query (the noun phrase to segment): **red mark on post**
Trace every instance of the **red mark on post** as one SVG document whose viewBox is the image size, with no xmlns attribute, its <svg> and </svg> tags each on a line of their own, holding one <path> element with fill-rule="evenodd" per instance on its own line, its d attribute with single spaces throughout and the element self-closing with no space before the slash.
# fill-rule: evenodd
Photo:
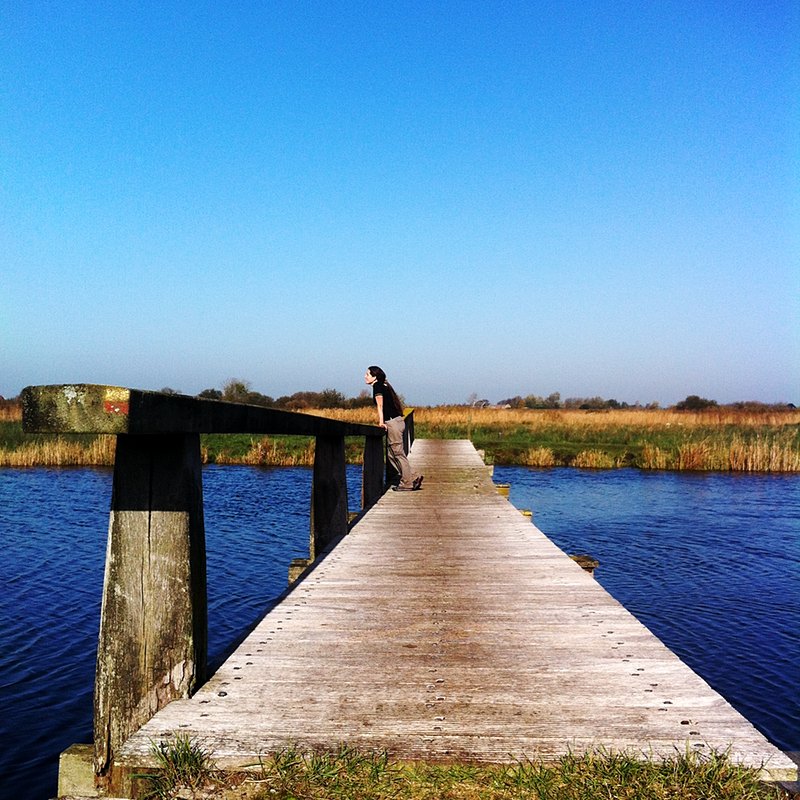
<svg viewBox="0 0 800 800">
<path fill-rule="evenodd" d="M 129 412 L 129 403 L 125 402 L 114 402 L 106 400 L 104 403 L 104 411 L 110 414 L 127 415 Z"/>
</svg>

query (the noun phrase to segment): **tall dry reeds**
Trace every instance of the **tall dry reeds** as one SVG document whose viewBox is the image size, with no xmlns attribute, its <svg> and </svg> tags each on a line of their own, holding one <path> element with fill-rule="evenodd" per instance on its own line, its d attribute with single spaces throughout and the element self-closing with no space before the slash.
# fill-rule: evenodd
<svg viewBox="0 0 800 800">
<path fill-rule="evenodd" d="M 595 469 L 611 469 L 620 466 L 614 458 L 606 452 L 598 450 L 585 450 L 578 453 L 574 458 L 571 465 L 578 468 Z"/>
<path fill-rule="evenodd" d="M 366 424 L 375 425 L 377 422 L 377 413 L 374 406 L 349 409 L 306 409 L 303 413 L 326 417 L 356 424 Z"/>
<path fill-rule="evenodd" d="M 13 401 L 2 400 L 4 401 L 0 401 L 0 422 L 19 422 L 22 418 L 22 409 L 20 403 Z"/>
<path fill-rule="evenodd" d="M 735 433 L 730 441 L 715 441 L 708 439 L 682 443 L 674 453 L 647 444 L 643 447 L 641 456 L 636 466 L 646 469 L 672 469 L 692 471 L 721 471 L 787 473 L 800 472 L 800 450 L 794 436 L 789 433 L 773 435 L 758 435 L 751 440 Z"/>
<path fill-rule="evenodd" d="M 671 468 L 673 460 L 670 452 L 657 446 L 649 444 L 645 444 L 642 449 L 640 460 L 637 466 L 644 469 L 648 469 L 663 470 Z"/>
<path fill-rule="evenodd" d="M 280 439 L 273 439 L 268 436 L 253 442 L 248 452 L 240 456 L 233 457 L 222 451 L 216 455 L 215 462 L 219 464 L 242 464 L 256 466 L 311 466 L 314 462 L 315 445 L 313 440 L 309 441 L 302 449 L 293 448 L 288 440 Z"/>
<path fill-rule="evenodd" d="M 800 412 L 796 409 L 715 407 L 707 410 L 691 412 L 668 409 L 626 409 L 599 411 L 568 409 L 508 409 L 453 407 L 415 408 L 415 425 L 418 436 L 434 438 L 471 438 L 486 451 L 488 459 L 497 461 L 502 451 L 503 462 L 540 467 L 563 465 L 600 469 L 629 465 L 645 469 L 709 470 L 761 472 L 800 472 Z M 320 412 L 350 422 L 374 423 L 374 408 Z"/>
<path fill-rule="evenodd" d="M 114 466 L 116 437 L 111 435 L 100 435 L 87 443 L 56 437 L 38 440 L 27 443 L 13 450 L 0 450 L 0 466 L 15 467 L 54 466 Z"/>
<path fill-rule="evenodd" d="M 800 425 L 800 410 L 794 409 L 779 410 L 771 408 L 763 411 L 746 410 L 724 407 L 694 412 L 669 409 L 620 409 L 599 411 L 571 409 L 522 409 L 470 408 L 459 405 L 415 409 L 415 423 L 435 427 L 466 427 L 469 423 L 473 426 L 494 427 L 520 426 L 532 429 L 555 426 L 574 428 L 588 428 L 629 427 L 643 430 L 666 428 L 689 430 L 699 428 L 716 428 L 730 426 L 749 428 L 794 426 Z"/>
<path fill-rule="evenodd" d="M 521 459 L 523 466 L 540 467 L 549 467 L 556 466 L 557 462 L 554 454 L 551 448 L 543 447 L 536 447 L 532 448 L 528 448 L 522 456 Z"/>
<path fill-rule="evenodd" d="M 697 444 L 693 447 L 684 446 L 679 454 L 679 464 L 681 469 L 715 470 L 725 470 L 747 472 L 800 472 L 800 451 L 792 437 L 785 434 L 776 436 L 760 435 L 751 440 L 745 440 L 741 435 L 734 435 L 728 446 L 706 441 Z"/>
<path fill-rule="evenodd" d="M 775 437 L 757 436 L 754 441 L 745 442 L 739 436 L 734 436 L 728 454 L 730 470 L 753 472 L 800 472 L 800 451 L 792 436 L 786 433 Z"/>
<path fill-rule="evenodd" d="M 635 409 L 592 411 L 565 409 L 546 410 L 451 407 L 415 408 L 416 434 L 422 438 L 471 438 L 492 463 L 517 464 L 536 467 L 573 466 L 597 469 L 630 466 L 646 469 L 707 470 L 754 472 L 800 472 L 800 410 L 718 408 L 697 412 Z M 35 439 L 29 443 L 15 422 L 4 423 L 8 430 L 6 443 L 0 442 L 0 466 L 62 465 L 113 464 L 113 437 L 98 437 L 94 444 L 59 437 Z M 313 465 L 314 439 L 300 440 L 295 437 L 216 437 L 204 437 L 203 461 L 271 466 Z M 375 424 L 375 408 L 317 410 L 308 412 L 355 423 Z M 361 445 L 355 437 L 346 444 L 349 463 L 361 462 Z"/>
</svg>

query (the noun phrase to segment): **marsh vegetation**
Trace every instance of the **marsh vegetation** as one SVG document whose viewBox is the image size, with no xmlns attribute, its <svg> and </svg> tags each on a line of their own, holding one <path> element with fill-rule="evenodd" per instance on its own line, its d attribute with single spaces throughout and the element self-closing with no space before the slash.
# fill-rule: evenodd
<svg viewBox="0 0 800 800">
<path fill-rule="evenodd" d="M 467 438 L 485 452 L 488 463 L 542 467 L 566 466 L 600 469 L 627 467 L 648 469 L 791 473 L 800 471 L 800 410 L 774 407 L 739 408 L 718 405 L 697 410 L 631 408 L 595 410 L 579 409 L 483 408 L 464 406 L 422 407 L 415 409 L 415 431 L 419 438 Z M 77 435 L 63 436 L 23 434 L 18 407 L 6 407 L 0 415 L 0 466 L 113 465 L 114 437 Z M 205 435 L 200 439 L 205 463 L 271 466 L 305 466 L 313 464 L 314 442 L 307 437 L 237 435 Z M 338 419 L 369 424 L 375 423 L 374 409 L 367 407 L 308 409 L 303 413 L 320 414 Z M 360 463 L 363 442 L 347 440 L 348 463 Z"/>
</svg>

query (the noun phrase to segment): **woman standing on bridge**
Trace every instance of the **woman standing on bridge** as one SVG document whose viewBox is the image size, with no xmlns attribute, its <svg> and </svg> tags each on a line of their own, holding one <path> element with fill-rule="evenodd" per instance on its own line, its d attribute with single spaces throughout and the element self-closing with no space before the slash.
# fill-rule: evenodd
<svg viewBox="0 0 800 800">
<path fill-rule="evenodd" d="M 379 366 L 369 366 L 365 374 L 365 382 L 372 387 L 378 413 L 378 425 L 386 430 L 388 443 L 387 456 L 390 462 L 400 476 L 400 485 L 392 487 L 395 491 L 409 491 L 421 489 L 423 476 L 414 474 L 405 453 L 403 439 L 405 428 L 402 403 L 394 389 L 386 380 L 386 374 Z"/>
</svg>

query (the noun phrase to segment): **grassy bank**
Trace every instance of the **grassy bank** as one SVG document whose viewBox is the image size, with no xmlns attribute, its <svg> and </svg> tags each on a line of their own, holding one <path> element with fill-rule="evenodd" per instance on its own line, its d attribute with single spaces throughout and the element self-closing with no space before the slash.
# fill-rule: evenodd
<svg viewBox="0 0 800 800">
<path fill-rule="evenodd" d="M 701 412 L 681 412 L 669 410 L 618 410 L 598 412 L 575 410 L 514 410 L 449 408 L 419 409 L 416 421 L 419 435 L 443 438 L 470 438 L 494 463 L 539 466 L 572 466 L 592 468 L 609 468 L 627 466 L 650 469 L 792 472 L 800 471 L 800 412 L 793 410 L 754 413 L 722 408 Z"/>
<path fill-rule="evenodd" d="M 800 472 L 800 410 L 745 411 L 721 407 L 701 412 L 631 409 L 596 412 L 579 410 L 473 409 L 462 407 L 418 408 L 415 413 L 416 435 L 422 438 L 468 438 L 485 451 L 489 463 L 543 467 L 566 466 L 603 469 L 627 466 L 644 469 L 699 470 L 789 473 Z M 114 437 L 23 435 L 18 418 L 0 420 L 0 466 L 95 464 L 113 464 Z M 309 465 L 313 463 L 313 440 L 305 437 L 238 435 L 205 435 L 200 439 L 205 463 L 264 465 Z M 314 412 L 353 422 L 374 423 L 375 417 L 373 408 Z M 358 438 L 347 441 L 348 463 L 359 463 L 363 444 Z"/>
<path fill-rule="evenodd" d="M 114 464 L 115 436 L 85 434 L 65 436 L 23 434 L 19 421 L 0 420 L 0 467 L 67 466 L 109 466 Z"/>
<path fill-rule="evenodd" d="M 190 740 L 179 739 L 175 744 L 153 747 L 161 772 L 141 781 L 141 796 L 151 798 L 211 796 L 225 800 L 256 800 L 302 798 L 309 800 L 349 800 L 356 797 L 383 800 L 586 800 L 590 798 L 613 798 L 619 800 L 775 800 L 789 796 L 780 789 L 760 782 L 754 770 L 734 766 L 725 755 L 713 754 L 703 757 L 694 753 L 678 754 L 663 761 L 642 761 L 625 755 L 602 753 L 564 756 L 552 765 L 527 760 L 505 765 L 405 763 L 391 760 L 385 753 L 363 753 L 343 745 L 335 752 L 309 753 L 288 749 L 261 762 L 248 776 L 217 772 L 207 753 Z"/>
</svg>

